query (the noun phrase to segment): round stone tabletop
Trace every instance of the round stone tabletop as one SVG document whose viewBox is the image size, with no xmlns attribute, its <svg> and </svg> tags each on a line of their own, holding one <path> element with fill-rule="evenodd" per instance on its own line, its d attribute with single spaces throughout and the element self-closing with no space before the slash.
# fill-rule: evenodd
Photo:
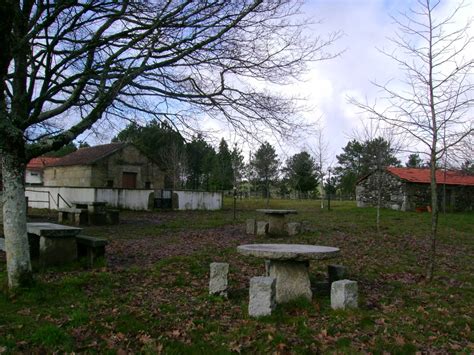
<svg viewBox="0 0 474 355">
<path fill-rule="evenodd" d="M 335 257 L 339 255 L 340 249 L 333 247 L 313 245 L 295 244 L 249 244 L 247 245 L 242 245 L 237 247 L 237 250 L 240 254 L 273 260 L 288 260 L 301 261 L 325 259 Z"/>
<path fill-rule="evenodd" d="M 274 209 L 257 209 L 256 211 L 261 213 L 268 214 L 280 215 L 293 214 L 297 214 L 297 211 L 295 210 Z"/>
</svg>

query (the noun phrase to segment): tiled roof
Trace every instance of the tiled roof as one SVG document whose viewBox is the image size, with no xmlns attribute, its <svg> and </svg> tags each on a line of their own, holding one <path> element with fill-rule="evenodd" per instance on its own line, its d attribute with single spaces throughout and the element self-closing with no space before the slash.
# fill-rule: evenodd
<svg viewBox="0 0 474 355">
<path fill-rule="evenodd" d="M 40 171 L 44 169 L 44 167 L 48 166 L 54 163 L 61 158 L 57 157 L 50 157 L 40 156 L 42 157 L 37 157 L 30 160 L 27 165 L 26 169 Z"/>
<path fill-rule="evenodd" d="M 404 180 L 415 183 L 430 183 L 430 168 L 406 168 L 388 167 L 387 170 L 394 175 Z M 446 173 L 446 180 L 445 177 L 445 170 L 436 170 L 436 180 L 438 184 L 457 185 L 461 185 L 474 186 L 474 175 L 468 175 L 459 171 L 447 170 Z"/>
<path fill-rule="evenodd" d="M 61 166 L 84 165 L 88 165 L 92 164 L 98 160 L 103 158 L 125 147 L 127 143 L 117 142 L 119 143 L 113 143 L 91 147 L 81 148 L 61 158 L 49 166 Z"/>
</svg>

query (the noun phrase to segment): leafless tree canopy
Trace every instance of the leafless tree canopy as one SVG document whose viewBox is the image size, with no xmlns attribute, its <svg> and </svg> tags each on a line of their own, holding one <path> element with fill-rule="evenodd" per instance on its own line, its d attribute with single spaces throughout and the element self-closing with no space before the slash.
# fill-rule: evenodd
<svg viewBox="0 0 474 355">
<path fill-rule="evenodd" d="M 331 58 L 325 49 L 338 35 L 334 34 L 325 39 L 304 36 L 305 23 L 296 23 L 293 16 L 299 9 L 299 3 L 289 0 L 225 0 L 203 1 L 181 0 L 104 1 L 86 0 L 26 0 L 22 1 L 4 0 L 0 6 L 1 26 L 0 41 L 2 50 L 0 56 L 0 131 L 8 136 L 21 135 L 29 141 L 26 157 L 36 156 L 69 142 L 102 118 L 130 118 L 134 115 L 153 116 L 168 120 L 179 127 L 192 126 L 191 118 L 201 114 L 226 120 L 236 129 L 252 134 L 262 122 L 282 133 L 290 129 L 295 106 L 289 97 L 278 96 L 252 85 L 259 81 L 281 84 L 299 76 L 309 61 Z"/>
<path fill-rule="evenodd" d="M 391 81 L 386 84 L 374 83 L 381 91 L 381 99 L 375 104 L 364 103 L 351 100 L 355 104 L 375 117 L 404 132 L 408 132 L 417 143 L 422 143 L 431 155 L 431 149 L 438 159 L 445 150 L 456 145 L 474 132 L 472 109 L 474 101 L 473 88 L 474 61 L 472 55 L 474 40 L 470 34 L 471 20 L 459 28 L 454 21 L 463 9 L 462 3 L 447 16 L 440 18 L 437 11 L 441 8 L 441 1 L 425 0 L 418 0 L 416 7 L 394 19 L 399 30 L 395 37 L 389 39 L 395 47 L 393 51 L 380 50 L 381 52 L 396 62 L 404 75 L 403 79 Z"/>
</svg>

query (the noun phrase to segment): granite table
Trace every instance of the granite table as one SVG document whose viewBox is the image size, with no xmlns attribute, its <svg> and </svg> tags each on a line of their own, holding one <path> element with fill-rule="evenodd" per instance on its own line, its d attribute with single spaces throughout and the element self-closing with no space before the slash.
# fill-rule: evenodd
<svg viewBox="0 0 474 355">
<path fill-rule="evenodd" d="M 309 276 L 309 264 L 310 260 L 319 260 L 333 258 L 338 256 L 340 252 L 339 248 L 324 246 L 296 244 L 250 244 L 237 246 L 237 251 L 243 255 L 261 258 L 269 261 L 268 276 L 276 278 L 276 303 L 285 303 L 302 297 L 311 300 L 312 294 Z"/>
<path fill-rule="evenodd" d="M 264 213 L 268 218 L 268 224 L 269 222 L 268 231 L 268 235 L 276 237 L 281 236 L 287 236 L 288 234 L 286 228 L 286 216 L 290 214 L 297 214 L 297 210 L 273 209 L 257 209 L 256 211 L 260 213 Z"/>
<path fill-rule="evenodd" d="M 32 251 L 33 256 L 38 256 L 40 263 L 45 266 L 52 265 L 58 265 L 72 261 L 77 259 L 77 248 L 76 237 L 83 229 L 51 223 L 27 223 L 27 230 L 30 242 L 30 248 Z"/>
</svg>

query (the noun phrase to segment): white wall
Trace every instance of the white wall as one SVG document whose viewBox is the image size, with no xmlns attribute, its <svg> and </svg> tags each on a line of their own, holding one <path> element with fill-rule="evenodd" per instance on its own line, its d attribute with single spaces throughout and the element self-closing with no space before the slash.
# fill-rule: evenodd
<svg viewBox="0 0 474 355">
<path fill-rule="evenodd" d="M 68 207 L 64 200 L 72 206 L 72 202 L 106 202 L 111 207 L 135 210 L 149 210 L 149 203 L 154 197 L 154 190 L 135 189 L 103 188 L 61 187 L 30 186 L 26 188 L 25 194 L 29 199 L 29 207 L 36 208 L 46 208 L 55 209 Z M 223 204 L 221 192 L 172 191 L 178 195 L 178 210 L 214 210 L 221 209 Z"/>
<path fill-rule="evenodd" d="M 102 202 L 107 202 L 111 207 L 135 210 L 148 210 L 150 194 L 154 194 L 154 190 L 116 189 L 99 188 L 43 187 L 27 187 L 25 193 L 29 200 L 29 206 L 35 208 L 49 208 L 54 209 L 67 207 L 65 200 L 72 206 L 72 202 L 91 202 L 95 201 Z M 62 197 L 61 199 L 58 194 Z"/>
<path fill-rule="evenodd" d="M 178 210 L 216 210 L 222 208 L 222 192 L 208 192 L 186 191 L 173 191 L 173 193 L 178 195 Z"/>
<path fill-rule="evenodd" d="M 25 173 L 25 182 L 28 184 L 41 184 L 43 183 L 42 172 L 34 170 L 29 170 L 27 169 Z"/>
</svg>

